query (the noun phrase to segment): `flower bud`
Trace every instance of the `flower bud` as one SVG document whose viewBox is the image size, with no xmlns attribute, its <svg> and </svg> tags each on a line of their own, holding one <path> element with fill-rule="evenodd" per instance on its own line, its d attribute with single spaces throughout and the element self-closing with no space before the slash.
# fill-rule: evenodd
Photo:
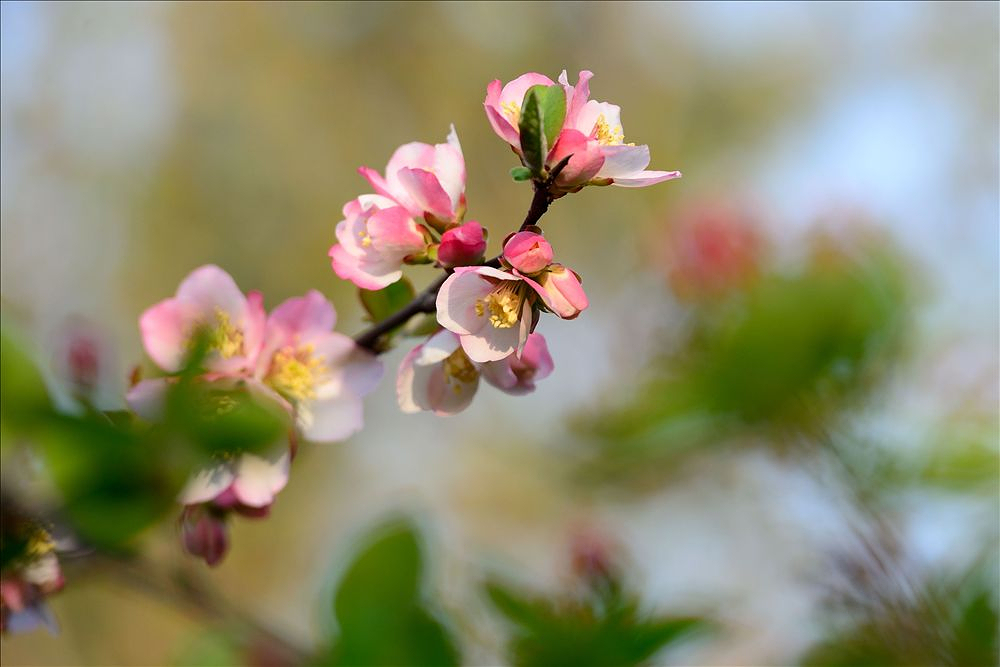
<svg viewBox="0 0 1000 667">
<path fill-rule="evenodd" d="M 506 261 L 515 269 L 523 274 L 533 274 L 542 271 L 552 262 L 553 252 L 550 244 L 539 234 L 533 232 L 525 231 L 514 234 L 505 244 L 503 254 Z"/>
<path fill-rule="evenodd" d="M 228 549 L 228 537 L 226 524 L 223 518 L 200 506 L 187 506 L 184 511 L 181 520 L 182 540 L 185 548 L 190 554 L 203 558 L 210 567 L 219 563 Z"/>
<path fill-rule="evenodd" d="M 537 280 L 543 291 L 546 306 L 562 319 L 573 319 L 578 316 L 581 311 L 588 307 L 589 302 L 584 292 L 578 276 L 572 271 L 560 264 L 554 264 Z"/>
<path fill-rule="evenodd" d="M 487 245 L 483 227 L 477 221 L 470 221 L 443 233 L 437 252 L 437 257 L 440 264 L 448 268 L 478 264 L 483 258 Z"/>
</svg>

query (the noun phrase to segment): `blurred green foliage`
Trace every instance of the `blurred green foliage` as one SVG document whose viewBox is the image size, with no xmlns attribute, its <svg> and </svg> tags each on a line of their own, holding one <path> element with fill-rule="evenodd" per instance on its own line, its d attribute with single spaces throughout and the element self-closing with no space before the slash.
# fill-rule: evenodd
<svg viewBox="0 0 1000 667">
<path fill-rule="evenodd" d="M 909 301 L 907 278 L 899 260 L 884 248 L 869 248 L 861 257 L 825 250 L 814 253 L 800 269 L 787 272 L 773 271 L 735 291 L 726 299 L 708 302 L 693 311 L 692 325 L 685 338 L 657 361 L 642 385 L 614 408 L 584 414 L 576 420 L 576 429 L 592 446 L 583 468 L 587 477 L 630 478 L 664 471 L 651 463 L 666 463 L 676 456 L 721 443 L 736 435 L 766 435 L 770 443 L 781 444 L 791 436 L 819 434 L 845 407 L 858 404 L 867 391 L 895 363 L 905 340 Z"/>
<path fill-rule="evenodd" d="M 561 666 L 585 667 L 627 666 L 645 664 L 659 651 L 674 642 L 686 638 L 694 631 L 707 627 L 702 619 L 687 617 L 661 617 L 642 612 L 638 596 L 624 589 L 614 575 L 591 582 L 585 595 L 553 599 L 525 593 L 497 581 L 488 582 L 484 588 L 492 603 L 508 621 L 512 629 L 507 651 L 512 664 L 524 667 Z"/>
<path fill-rule="evenodd" d="M 187 365 L 171 380 L 164 397 L 163 418 L 155 423 L 147 422 L 126 411 L 99 412 L 83 395 L 73 411 L 56 411 L 39 373 L 27 354 L 5 330 L 2 334 L 2 405 L 5 462 L 16 443 L 30 443 L 59 495 L 59 505 L 53 510 L 59 518 L 69 522 L 76 536 L 92 546 L 114 551 L 131 547 L 133 538 L 177 506 L 175 497 L 190 472 L 220 457 L 243 451 L 259 451 L 273 445 L 289 433 L 290 419 L 279 407 L 260 402 L 244 385 L 217 385 L 201 380 L 201 362 L 208 347 L 203 337 L 194 343 Z M 4 475 L 30 477 L 30 470 L 6 470 Z"/>
<path fill-rule="evenodd" d="M 320 664 L 339 665 L 457 665 L 461 660 L 450 633 L 425 598 L 425 571 L 422 548 L 416 528 L 406 520 L 398 520 L 375 529 L 363 542 L 364 546 L 348 567 L 340 582 L 334 598 L 333 608 L 339 631 L 336 643 Z"/>
<path fill-rule="evenodd" d="M 812 667 L 910 667 L 914 665 L 946 665 L 958 667 L 984 667 L 1000 664 L 1000 601 L 997 597 L 996 580 L 996 561 L 991 561 L 990 566 L 973 569 L 963 580 L 933 582 L 913 598 L 900 600 L 867 600 L 867 608 L 850 616 L 851 625 L 812 648 L 802 660 L 802 664 Z"/>
</svg>

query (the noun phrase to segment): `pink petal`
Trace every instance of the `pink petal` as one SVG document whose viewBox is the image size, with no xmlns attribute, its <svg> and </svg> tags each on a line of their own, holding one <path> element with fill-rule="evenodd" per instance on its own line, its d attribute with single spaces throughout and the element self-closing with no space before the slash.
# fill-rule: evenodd
<svg viewBox="0 0 1000 667">
<path fill-rule="evenodd" d="M 216 265 L 206 265 L 196 269 L 183 280 L 178 289 L 176 296 L 178 301 L 194 305 L 203 313 L 214 314 L 216 308 L 223 310 L 235 319 L 242 319 L 246 305 L 246 298 L 229 274 Z"/>
<path fill-rule="evenodd" d="M 267 335 L 269 339 L 276 336 L 286 341 L 296 336 L 306 338 L 329 332 L 334 328 L 336 321 L 336 311 L 328 299 L 316 290 L 310 290 L 305 296 L 288 299 L 274 309 L 267 320 Z"/>
<path fill-rule="evenodd" d="M 125 397 L 126 402 L 130 409 L 139 416 L 148 421 L 158 421 L 162 418 L 167 392 L 170 384 L 166 378 L 155 378 L 141 381 L 129 389 Z"/>
<path fill-rule="evenodd" d="M 189 351 L 188 344 L 199 315 L 197 307 L 191 304 L 182 302 L 174 297 L 160 302 L 145 311 L 140 317 L 139 324 L 143 344 L 149 357 L 163 370 L 172 372 L 179 371 Z"/>
<path fill-rule="evenodd" d="M 232 490 L 241 503 L 250 507 L 263 507 L 272 504 L 275 495 L 285 487 L 289 477 L 290 455 L 286 445 L 277 456 L 265 457 L 247 453 L 241 455 L 235 469 L 235 478 L 232 485 Z"/>
<path fill-rule="evenodd" d="M 385 257 L 401 261 L 405 256 L 423 251 L 426 246 L 426 242 L 413 220 L 403 207 L 394 207 L 375 211 L 368 222 L 368 232 L 371 238 L 372 245 L 376 251 Z"/>
<path fill-rule="evenodd" d="M 331 247 L 329 254 L 333 270 L 340 278 L 350 281 L 360 288 L 371 290 L 379 290 L 399 280 L 402 276 L 402 270 L 389 267 L 399 265 L 391 262 L 374 264 L 365 262 L 360 258 L 349 253 L 342 245 L 338 244 Z"/>
<path fill-rule="evenodd" d="M 233 469 L 229 463 L 225 462 L 203 468 L 192 475 L 178 497 L 178 502 L 185 505 L 197 504 L 211 501 L 228 489 L 234 478 Z"/>
<path fill-rule="evenodd" d="M 312 402 L 307 411 L 300 415 L 300 427 L 305 438 L 314 442 L 331 442 L 343 440 L 362 428 L 363 424 L 363 405 L 360 399 L 351 395 L 343 395 L 339 397 Z"/>
<path fill-rule="evenodd" d="M 624 178 L 621 177 L 613 179 L 613 184 L 621 187 L 643 187 L 682 177 L 681 171 L 641 171 Z"/>
<path fill-rule="evenodd" d="M 476 332 L 485 325 L 485 319 L 475 312 L 476 302 L 484 297 L 493 290 L 493 285 L 481 277 L 474 267 L 460 267 L 444 282 L 436 297 L 437 320 L 444 328 L 459 334 L 468 334 Z"/>
<path fill-rule="evenodd" d="M 576 130 L 566 129 L 561 132 L 547 159 L 547 164 L 553 166 L 557 164 L 568 155 L 572 155 L 569 162 L 559 174 L 557 178 L 557 185 L 564 187 L 573 187 L 585 184 L 597 175 L 604 163 L 604 156 L 600 146 L 594 141 L 590 140 L 582 133 Z"/>
<path fill-rule="evenodd" d="M 455 216 L 452 199 L 442 187 L 437 176 L 433 173 L 424 169 L 403 168 L 398 171 L 399 182 L 405 187 L 419 209 L 430 213 L 441 220 L 452 220 Z"/>
<path fill-rule="evenodd" d="M 650 160 L 648 145 L 637 146 L 615 145 L 613 146 L 603 146 L 601 150 L 604 157 L 604 163 L 597 175 L 600 178 L 610 178 L 615 179 L 631 177 L 645 169 Z"/>
<path fill-rule="evenodd" d="M 490 326 L 484 326 L 477 334 L 460 336 L 463 349 L 471 360 L 478 362 L 498 361 L 514 353 L 517 349 L 521 333 L 518 327 L 502 328 L 497 328 Z"/>
</svg>

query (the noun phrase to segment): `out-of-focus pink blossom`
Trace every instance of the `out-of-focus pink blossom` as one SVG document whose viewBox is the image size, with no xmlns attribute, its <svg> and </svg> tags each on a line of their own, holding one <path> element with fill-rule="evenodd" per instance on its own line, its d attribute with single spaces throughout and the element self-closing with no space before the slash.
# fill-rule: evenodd
<svg viewBox="0 0 1000 667">
<path fill-rule="evenodd" d="M 361 428 L 363 417 L 363 397 L 375 389 L 383 371 L 382 363 L 373 355 L 358 347 L 351 338 L 333 331 L 336 320 L 336 313 L 331 303 L 318 291 L 312 290 L 304 296 L 289 299 L 274 309 L 267 320 L 264 346 L 255 376 L 261 382 L 294 406 L 298 426 L 306 439 L 324 442 L 342 440 Z"/>
<path fill-rule="evenodd" d="M 520 356 L 511 355 L 499 361 L 488 362 L 478 365 L 481 375 L 488 383 L 509 394 L 520 395 L 534 391 L 536 381 L 543 379 L 552 373 L 554 365 L 543 336 L 537 333 L 530 333 Z"/>
<path fill-rule="evenodd" d="M 529 231 L 523 231 L 515 234 L 508 239 L 503 248 L 503 258 L 510 266 L 523 274 L 535 274 L 549 266 L 553 258 L 552 246 L 544 238 L 541 234 Z"/>
<path fill-rule="evenodd" d="M 442 330 L 409 352 L 401 363 L 397 377 L 397 397 L 402 412 L 413 413 L 423 410 L 432 411 L 441 416 L 453 415 L 465 409 L 471 402 L 478 388 L 480 372 L 461 347 L 459 337 L 450 331 Z"/>
<path fill-rule="evenodd" d="M 438 263 L 447 268 L 476 264 L 483 259 L 487 244 L 486 238 L 483 227 L 477 221 L 469 221 L 459 226 L 451 229 L 443 233 L 437 253 Z"/>
<path fill-rule="evenodd" d="M 140 318 L 140 328 L 145 349 L 154 362 L 165 371 L 172 372 L 179 370 L 190 351 L 193 338 L 198 330 L 206 331 L 210 350 L 203 363 L 208 371 L 223 374 L 242 374 L 252 368 L 260 351 L 265 321 L 262 297 L 259 292 L 242 293 L 231 276 L 217 266 L 207 265 L 195 270 L 180 284 L 175 297 L 164 300 L 145 311 Z"/>
<path fill-rule="evenodd" d="M 401 267 L 406 257 L 425 252 L 427 242 L 421 228 L 404 206 L 383 195 L 363 195 L 343 206 L 344 218 L 336 227 L 337 244 L 333 245 L 329 252 L 333 269 L 340 278 L 351 281 L 359 287 L 371 290 L 381 289 L 403 277 Z"/>
<path fill-rule="evenodd" d="M 429 214 L 441 222 L 458 222 L 463 215 L 466 206 L 465 193 L 466 171 L 461 146 L 453 125 L 445 143 L 433 145 L 417 142 L 405 144 L 396 150 L 387 164 L 384 178 L 377 171 L 363 166 L 358 170 L 369 182 L 377 194 L 393 199 L 406 209 L 411 216 L 419 218 Z"/>
<path fill-rule="evenodd" d="M 510 355 L 501 360 L 482 363 L 473 362 L 461 346 L 460 336 L 450 331 L 441 330 L 407 354 L 400 366 L 397 378 L 397 396 L 400 407 L 404 412 L 432 411 L 441 416 L 453 415 L 465 409 L 471 402 L 478 388 L 480 377 L 506 393 L 517 395 L 529 393 L 535 389 L 535 381 L 547 377 L 554 368 L 544 338 L 539 334 L 532 333 L 528 337 L 521 356 Z"/>
<path fill-rule="evenodd" d="M 186 551 L 192 555 L 202 558 L 210 566 L 214 566 L 221 562 L 228 549 L 229 544 L 228 531 L 224 515 L 205 506 L 191 506 L 186 507 L 181 517 L 181 532 L 182 542 Z"/>
<path fill-rule="evenodd" d="M 716 297 L 748 284 L 759 271 L 764 243 L 754 223 L 747 215 L 727 206 L 705 205 L 680 215 L 667 232 L 663 260 L 669 280 L 676 293 L 683 298 L 697 298 Z"/>
<path fill-rule="evenodd" d="M 26 553 L 16 562 L 8 565 L 0 579 L 0 631 L 14 633 L 28 632 L 42 625 L 54 634 L 57 630 L 57 624 L 45 601 L 45 597 L 61 590 L 65 583 L 55 550 L 55 546 L 49 534 L 40 528 L 31 528 L 28 536 Z M 4 530 L 19 529 L 20 525 L 5 525 Z M 21 523 L 15 519 L 14 524 Z"/>
</svg>

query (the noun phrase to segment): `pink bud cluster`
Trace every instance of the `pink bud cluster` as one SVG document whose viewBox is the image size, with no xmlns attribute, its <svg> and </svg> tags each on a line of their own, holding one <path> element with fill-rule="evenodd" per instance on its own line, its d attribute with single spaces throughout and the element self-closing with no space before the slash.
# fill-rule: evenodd
<svg viewBox="0 0 1000 667">
<path fill-rule="evenodd" d="M 242 293 L 230 275 L 211 264 L 195 270 L 181 284 L 175 296 L 150 307 L 140 318 L 140 328 L 147 353 L 164 372 L 180 371 L 199 332 L 207 338 L 209 350 L 202 363 L 206 373 L 199 380 L 221 389 L 246 391 L 254 399 L 285 411 L 297 426 L 267 454 L 238 452 L 194 474 L 178 498 L 186 508 L 182 521 L 183 541 L 188 550 L 214 565 L 226 549 L 225 517 L 232 512 L 251 517 L 265 516 L 277 493 L 286 485 L 298 430 L 307 441 L 334 441 L 344 439 L 362 427 L 362 398 L 374 389 L 382 375 L 382 363 L 347 337 L 333 331 L 337 316 L 332 304 L 315 289 L 300 297 L 288 299 L 267 315 L 260 292 Z M 152 419 L 159 417 L 170 381 L 169 377 L 138 382 L 126 398 L 137 414 Z"/>
</svg>

